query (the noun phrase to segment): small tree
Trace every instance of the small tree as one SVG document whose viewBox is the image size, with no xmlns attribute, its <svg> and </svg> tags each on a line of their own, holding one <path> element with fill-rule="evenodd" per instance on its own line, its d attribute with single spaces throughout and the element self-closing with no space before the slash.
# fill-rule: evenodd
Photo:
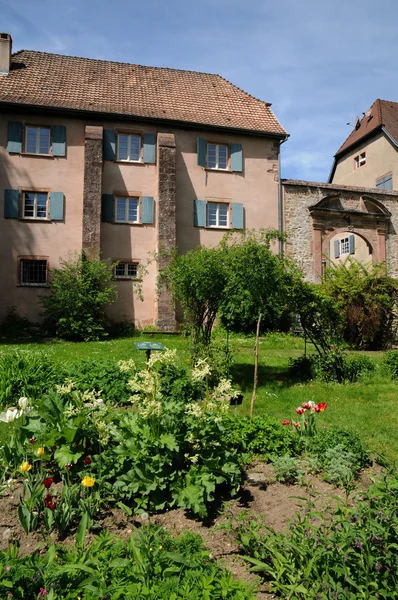
<svg viewBox="0 0 398 600">
<path fill-rule="evenodd" d="M 217 314 L 224 296 L 224 292 L 226 284 L 226 273 L 225 269 L 226 255 L 226 248 L 219 246 L 212 248 L 200 246 L 196 249 L 189 251 L 184 255 L 175 254 L 167 267 L 161 272 L 160 283 L 164 283 L 168 286 L 173 300 L 182 306 L 186 322 L 191 331 L 193 348 L 210 346 L 211 334 Z"/>
<path fill-rule="evenodd" d="M 107 335 L 105 329 L 106 325 L 105 306 L 113 302 L 117 296 L 116 290 L 112 280 L 114 266 L 105 261 L 88 259 L 84 251 L 79 255 L 61 262 L 61 268 L 51 270 L 50 294 L 40 298 L 43 308 L 43 313 L 50 325 L 55 328 L 56 335 L 65 339 L 90 341 L 99 339 Z"/>
<path fill-rule="evenodd" d="M 384 263 L 372 263 L 365 265 L 350 257 L 343 263 L 338 266 L 334 266 L 326 271 L 322 284 L 323 291 L 337 303 L 339 309 L 344 318 L 342 333 L 344 339 L 354 346 L 363 349 L 380 349 L 386 347 L 391 340 L 394 311 L 397 299 L 397 282 L 389 276 Z"/>
<path fill-rule="evenodd" d="M 225 266 L 227 279 L 223 300 L 220 309 L 221 322 L 229 330 L 243 333 L 256 330 L 260 312 L 263 330 L 276 329 L 287 309 L 291 283 L 290 269 L 286 260 L 280 258 L 271 248 L 273 241 L 280 239 L 280 234 L 274 230 L 262 230 L 258 232 L 250 231 L 226 236 L 222 243 L 227 249 Z"/>
</svg>

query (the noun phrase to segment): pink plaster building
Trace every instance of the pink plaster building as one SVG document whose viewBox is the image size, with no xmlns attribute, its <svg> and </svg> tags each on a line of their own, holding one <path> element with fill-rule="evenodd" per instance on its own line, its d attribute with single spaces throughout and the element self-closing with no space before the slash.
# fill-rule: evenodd
<svg viewBox="0 0 398 600">
<path fill-rule="evenodd" d="M 162 264 L 151 263 L 143 282 L 144 303 L 134 297 L 133 288 L 138 264 L 147 262 L 148 254 L 163 248 L 184 252 L 200 244 L 216 245 L 228 229 L 276 227 L 282 223 L 279 180 L 279 146 L 287 135 L 267 103 L 254 98 L 218 75 L 73 57 L 23 50 L 12 54 L 10 34 L 0 34 L 0 238 L 2 289 L 0 300 L 0 321 L 13 306 L 21 316 L 38 321 L 40 314 L 39 296 L 46 292 L 52 269 L 71 252 L 89 250 L 120 262 L 115 271 L 119 299 L 108 310 L 112 319 L 134 321 L 138 327 L 150 324 L 166 330 L 175 328 L 175 314 L 167 296 L 156 297 L 156 275 Z"/>
</svg>

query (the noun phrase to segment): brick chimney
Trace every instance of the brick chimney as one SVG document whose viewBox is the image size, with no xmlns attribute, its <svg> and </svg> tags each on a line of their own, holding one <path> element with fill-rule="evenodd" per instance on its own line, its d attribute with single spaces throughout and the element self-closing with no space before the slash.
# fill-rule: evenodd
<svg viewBox="0 0 398 600">
<path fill-rule="evenodd" d="M 12 41 L 11 35 L 7 33 L 0 33 L 0 75 L 5 74 L 6 76 L 9 72 L 11 63 Z"/>
</svg>

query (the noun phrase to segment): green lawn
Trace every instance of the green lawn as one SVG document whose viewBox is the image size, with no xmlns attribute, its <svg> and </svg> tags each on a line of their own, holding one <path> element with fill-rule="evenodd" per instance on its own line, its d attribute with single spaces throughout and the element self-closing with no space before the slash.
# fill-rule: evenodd
<svg viewBox="0 0 398 600">
<path fill-rule="evenodd" d="M 345 427 L 359 433 L 372 451 L 382 453 L 389 459 L 398 460 L 398 403 L 397 384 L 382 375 L 380 370 L 371 378 L 355 384 L 327 384 L 316 382 L 303 384 L 295 383 L 289 379 L 287 370 L 289 358 L 301 355 L 304 350 L 304 341 L 298 338 L 283 338 L 273 335 L 260 341 L 259 387 L 255 414 L 269 413 L 279 419 L 294 419 L 295 415 L 294 409 L 304 401 L 328 402 L 328 410 L 319 417 L 323 424 Z M 90 343 L 48 342 L 29 344 L 1 344 L 0 351 L 6 351 L 14 349 L 31 350 L 40 350 L 46 353 L 55 361 L 61 364 L 67 361 L 89 358 L 108 358 L 114 360 L 134 358 L 138 364 L 145 365 L 145 353 L 136 351 L 133 341 L 146 340 L 159 341 L 170 348 L 176 348 L 181 361 L 189 365 L 188 341 L 185 337 L 154 334 L 143 334 L 137 337 Z M 243 413 L 248 413 L 252 391 L 253 371 L 253 354 L 254 338 L 232 337 L 229 342 L 230 346 L 234 353 L 235 361 L 231 372 L 235 382 L 239 383 L 244 393 L 243 405 L 237 409 Z M 380 364 L 383 354 L 379 352 L 367 353 L 376 363 Z"/>
</svg>

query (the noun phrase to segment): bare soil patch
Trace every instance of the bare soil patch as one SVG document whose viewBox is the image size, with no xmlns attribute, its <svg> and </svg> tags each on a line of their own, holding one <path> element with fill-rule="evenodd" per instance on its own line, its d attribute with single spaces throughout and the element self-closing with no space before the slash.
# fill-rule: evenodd
<svg viewBox="0 0 398 600">
<path fill-rule="evenodd" d="M 127 540 L 134 528 L 148 521 L 159 524 L 175 535 L 185 530 L 189 530 L 200 535 L 213 558 L 230 570 L 234 576 L 256 586 L 257 597 L 263 599 L 276 598 L 258 577 L 248 571 L 248 566 L 239 555 L 238 548 L 233 539 L 233 532 L 220 528 L 243 511 L 250 515 L 260 517 L 264 523 L 277 531 L 285 531 L 298 512 L 304 511 L 307 500 L 313 500 L 316 506 L 324 512 L 330 510 L 336 502 L 331 496 L 345 498 L 345 492 L 340 488 L 335 488 L 317 476 L 308 477 L 304 485 L 285 485 L 275 481 L 272 465 L 257 461 L 246 471 L 246 478 L 239 497 L 228 501 L 223 506 L 220 514 L 204 519 L 197 519 L 181 508 L 160 514 L 138 517 L 128 516 L 118 507 L 105 512 L 100 516 L 99 527 Z M 39 531 L 26 535 L 19 521 L 17 511 L 22 486 L 21 482 L 16 482 L 0 496 L 0 551 L 7 548 L 9 539 L 16 540 L 20 546 L 20 555 L 24 556 L 36 550 L 44 552 L 46 547 L 45 537 Z M 357 489 L 350 496 L 350 502 L 355 502 L 355 495 L 366 490 L 372 481 L 381 475 L 384 469 L 376 464 L 360 473 Z M 47 540 L 69 545 L 74 543 L 74 531 L 66 539 L 60 539 L 56 533 L 46 534 Z M 88 543 L 94 538 L 94 532 L 87 536 Z"/>
</svg>

